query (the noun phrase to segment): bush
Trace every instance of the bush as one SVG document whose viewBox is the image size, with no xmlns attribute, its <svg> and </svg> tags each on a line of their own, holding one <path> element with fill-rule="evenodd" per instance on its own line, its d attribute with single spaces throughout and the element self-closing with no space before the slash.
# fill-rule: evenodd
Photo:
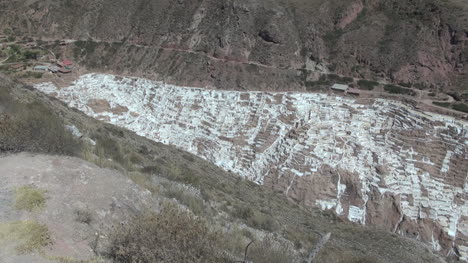
<svg viewBox="0 0 468 263">
<path fill-rule="evenodd" d="M 364 80 L 359 80 L 358 83 L 359 89 L 368 90 L 373 90 L 377 85 L 378 87 L 379 83 L 374 81 Z"/>
<path fill-rule="evenodd" d="M 75 221 L 79 222 L 80 223 L 87 224 L 89 225 L 92 221 L 92 217 L 91 212 L 87 210 L 77 209 L 74 211 L 75 217 Z"/>
<path fill-rule="evenodd" d="M 455 110 L 463 112 L 468 113 L 468 105 L 467 105 L 463 103 L 457 103 L 452 106 Z"/>
<path fill-rule="evenodd" d="M 203 200 L 197 196 L 191 193 L 184 189 L 172 186 L 166 191 L 165 195 L 169 198 L 173 198 L 177 200 L 191 210 L 194 214 L 198 215 L 202 215 L 203 214 L 205 210 L 205 206 Z"/>
<path fill-rule="evenodd" d="M 36 209 L 40 209 L 44 207 L 46 202 L 46 198 L 44 196 L 45 191 L 36 188 L 31 186 L 24 186 L 17 189 L 16 190 L 16 199 L 15 208 L 19 210 L 23 210 L 32 211 Z"/>
<path fill-rule="evenodd" d="M 289 245 L 276 241 L 271 237 L 265 237 L 262 241 L 253 243 L 248 252 L 248 260 L 257 263 L 275 263 L 294 262 L 298 262 L 299 260 L 289 247 Z"/>
<path fill-rule="evenodd" d="M 447 102 L 439 102 L 433 101 L 432 103 L 435 105 L 442 107 L 446 107 L 446 108 L 450 107 L 451 103 Z"/>
<path fill-rule="evenodd" d="M 384 90 L 388 92 L 388 93 L 395 94 L 400 94 L 414 96 L 416 95 L 416 92 L 410 89 L 404 88 L 397 86 L 389 84 L 388 84 L 384 86 Z"/>
<path fill-rule="evenodd" d="M 261 229 L 265 230 L 269 232 L 273 232 L 277 230 L 278 226 L 275 220 L 271 216 L 259 211 L 255 211 L 249 207 L 245 206 L 236 206 L 233 213 L 234 217 L 241 219 L 248 225 L 254 228 Z"/>
<path fill-rule="evenodd" d="M 226 260 L 222 255 L 222 251 L 221 246 L 223 242 L 220 234 L 210 230 L 207 224 L 204 220 L 200 219 L 187 212 L 183 212 L 173 205 L 165 205 L 159 214 L 153 213 L 149 213 L 138 216 L 127 225 L 120 225 L 110 236 L 110 243 L 107 256 L 116 262 L 175 262 L 225 262 Z"/>
</svg>

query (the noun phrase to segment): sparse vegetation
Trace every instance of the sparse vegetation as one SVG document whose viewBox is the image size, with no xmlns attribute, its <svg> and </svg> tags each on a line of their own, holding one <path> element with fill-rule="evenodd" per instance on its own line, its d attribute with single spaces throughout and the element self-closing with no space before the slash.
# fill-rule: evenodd
<svg viewBox="0 0 468 263">
<path fill-rule="evenodd" d="M 149 213 L 137 216 L 134 220 L 127 225 L 120 226 L 110 237 L 110 246 L 108 252 L 108 256 L 116 262 L 195 262 L 225 262 L 227 258 L 223 255 L 222 242 L 223 244 L 222 236 L 208 227 L 207 222 L 186 211 L 182 211 L 174 205 L 166 204 L 159 214 L 155 213 Z"/>
<path fill-rule="evenodd" d="M 358 80 L 358 85 L 359 89 L 368 90 L 373 90 L 377 85 L 378 87 L 379 83 L 375 81 L 365 80 Z"/>
<path fill-rule="evenodd" d="M 252 227 L 265 230 L 269 232 L 273 232 L 277 230 L 278 226 L 274 219 L 272 219 L 271 215 L 268 215 L 261 211 L 257 211 L 248 206 L 239 205 L 235 207 L 234 211 L 231 212 L 233 216 L 243 220 L 246 224 Z"/>
<path fill-rule="evenodd" d="M 13 244 L 17 244 L 16 248 L 18 252 L 22 254 L 29 253 L 42 250 L 43 248 L 51 243 L 50 235 L 47 226 L 38 223 L 34 221 L 18 221 L 2 224 L 0 224 L 0 241 L 13 242 Z"/>
<path fill-rule="evenodd" d="M 442 107 L 444 107 L 449 108 L 451 104 L 452 103 L 446 102 L 441 102 L 433 101 L 432 103 L 435 105 Z"/>
<path fill-rule="evenodd" d="M 257 263 L 276 263 L 295 262 L 299 262 L 300 260 L 292 251 L 289 247 L 289 244 L 276 242 L 272 237 L 268 236 L 263 239 L 263 240 L 253 243 L 251 247 L 248 252 L 248 260 Z"/>
<path fill-rule="evenodd" d="M 45 191 L 32 186 L 24 186 L 16 189 L 16 199 L 15 208 L 19 210 L 23 210 L 32 211 L 37 209 L 41 209 L 45 206 L 46 200 L 44 195 Z"/>
<path fill-rule="evenodd" d="M 35 72 L 27 71 L 23 73 L 20 77 L 21 78 L 34 78 L 39 79 L 43 77 L 43 73 L 41 72 Z"/>
<path fill-rule="evenodd" d="M 400 94 L 404 95 L 415 96 L 416 94 L 416 92 L 410 89 L 404 88 L 399 86 L 388 84 L 384 86 L 384 90 L 389 93 L 394 94 Z"/>
<path fill-rule="evenodd" d="M 455 110 L 463 112 L 468 113 L 468 105 L 464 103 L 456 103 L 452 106 Z"/>
<path fill-rule="evenodd" d="M 89 210 L 81 209 L 76 209 L 74 212 L 75 217 L 75 221 L 79 222 L 80 223 L 87 224 L 89 225 L 92 221 L 92 215 L 90 211 Z"/>
</svg>

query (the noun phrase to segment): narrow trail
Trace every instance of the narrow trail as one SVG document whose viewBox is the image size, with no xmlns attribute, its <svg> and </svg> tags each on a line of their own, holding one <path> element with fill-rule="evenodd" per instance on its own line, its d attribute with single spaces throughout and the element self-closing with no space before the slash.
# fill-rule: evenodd
<svg viewBox="0 0 468 263">
<path fill-rule="evenodd" d="M 10 57 L 9 55 L 7 58 L 2 61 L 0 61 L 0 66 L 2 66 L 4 62 L 6 62 Z"/>
</svg>

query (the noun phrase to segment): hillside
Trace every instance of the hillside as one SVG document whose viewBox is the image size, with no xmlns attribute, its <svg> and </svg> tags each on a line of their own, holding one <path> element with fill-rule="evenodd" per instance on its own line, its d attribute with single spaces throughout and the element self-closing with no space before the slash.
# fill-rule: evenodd
<svg viewBox="0 0 468 263">
<path fill-rule="evenodd" d="M 0 0 L 0 174 L 7 174 L 8 184 L 0 190 L 0 199 L 8 201 L 0 209 L 8 214 L 0 224 L 0 241 L 10 245 L 0 251 L 14 262 L 22 259 L 21 242 L 8 240 L 7 235 L 22 237 L 22 231 L 31 227 L 42 233 L 39 248 L 26 251 L 38 261 L 64 260 L 63 255 L 79 260 L 126 262 L 230 262 L 242 259 L 246 244 L 255 239 L 251 259 L 255 262 L 301 262 L 326 232 L 333 236 L 320 253 L 318 262 L 439 262 L 468 259 L 468 1 L 462 0 L 209 0 Z M 65 215 L 62 226 L 57 211 L 80 211 L 88 201 L 97 204 L 84 215 L 102 219 L 102 225 L 86 223 L 78 235 L 85 238 L 78 245 L 68 232 L 61 236 L 61 227 L 76 228 L 72 215 Z M 121 184 L 123 188 L 97 196 L 75 194 L 75 190 L 97 191 L 86 183 L 91 180 L 98 186 Z M 31 210 L 16 207 L 22 190 L 43 201 Z M 78 200 L 57 204 L 61 192 L 52 187 L 62 184 Z M 105 240 L 99 248 L 94 247 L 92 231 Z M 187 226 L 174 239 L 167 234 L 181 225 Z M 110 195 L 125 210 L 115 214 L 115 202 L 107 205 Z M 163 244 L 160 250 L 145 250 L 149 243 Z M 12 163 L 28 163 L 31 169 L 8 165 Z M 88 170 L 73 182 L 76 170 Z M 73 254 L 60 252 L 68 243 Z M 25 174 L 21 180 L 14 180 L 16 174 Z M 139 206 L 141 200 L 155 205 Z"/>
<path fill-rule="evenodd" d="M 309 82 L 309 89 L 319 89 L 314 83 L 324 73 L 335 73 L 349 77 L 369 79 L 394 83 L 408 83 L 419 89 L 462 93 L 467 90 L 468 56 L 468 26 L 468 8 L 466 2 L 458 0 L 397 0 L 331 0 L 291 0 L 239 1 L 221 0 L 174 1 L 160 0 L 155 1 L 139 0 L 88 0 L 68 1 L 50 0 L 28 1 L 4 1 L 0 2 L 0 30 L 18 37 L 33 36 L 46 40 L 58 40 L 69 39 L 91 41 L 71 45 L 65 55 L 73 55 L 84 65 L 92 69 L 145 77 L 188 86 L 213 86 L 223 89 L 244 89 L 303 90 Z"/>
<path fill-rule="evenodd" d="M 332 232 L 332 237 L 320 254 L 319 262 L 361 262 L 359 258 L 374 262 L 445 262 L 423 245 L 387 232 L 343 222 L 331 214 L 297 205 L 286 199 L 282 194 L 244 180 L 237 176 L 226 172 L 195 156 L 172 147 L 150 141 L 124 129 L 101 123 L 65 106 L 61 103 L 6 79 L 1 79 L 1 96 L 0 149 L 4 152 L 24 151 L 70 154 L 84 158 L 101 166 L 112 167 L 127 175 L 138 187 L 132 190 L 139 196 L 145 193 L 137 191 L 139 187 L 151 191 L 154 198 L 175 200 L 211 224 L 227 231 L 224 235 L 228 240 L 241 238 L 239 243 L 222 248 L 228 250 L 235 257 L 241 257 L 243 248 L 249 239 L 259 239 L 269 233 L 276 233 L 275 242 L 290 242 L 288 255 L 296 255 L 299 259 L 307 254 L 320 237 L 318 233 Z M 9 164 L 1 166 L 3 179 L 9 181 L 14 174 L 23 173 L 24 177 L 3 185 L 2 193 L 9 202 L 2 202 L 1 211 L 11 211 L 13 189 L 32 184 L 52 195 L 45 203 L 45 211 L 53 211 L 57 196 L 53 196 L 62 183 L 66 183 L 70 175 L 57 173 L 51 174 L 50 169 L 40 170 L 44 167 L 68 162 L 81 163 L 90 169 L 94 166 L 75 159 L 64 159 L 60 157 L 13 155 L 8 154 L 0 160 Z M 25 211 L 22 216 L 28 215 L 42 223 L 55 222 L 49 233 L 51 240 L 57 242 L 66 237 L 65 233 L 55 231 L 72 226 L 69 220 L 59 221 L 51 218 L 55 213 L 36 211 L 40 217 Z M 86 186 L 83 182 L 91 180 L 101 180 L 99 184 L 115 185 L 121 176 L 114 178 L 101 176 L 95 172 L 88 172 L 85 168 L 81 173 L 80 180 L 67 183 L 72 190 L 93 191 L 94 184 Z M 85 205 L 90 199 L 82 194 L 70 202 L 71 208 L 88 206 L 93 217 L 101 215 L 95 209 L 108 209 L 98 203 Z M 91 223 L 92 230 L 101 231 L 103 239 L 113 235 L 108 230 L 111 224 L 119 224 L 122 216 L 111 216 L 109 223 L 98 225 Z M 37 170 L 41 176 L 28 177 L 29 168 L 13 165 L 12 159 L 32 163 L 27 166 Z M 42 137 L 40 131 L 49 129 L 51 123 L 56 124 L 56 135 Z M 75 137 L 62 125 L 72 125 L 80 131 L 80 138 Z M 134 201 L 130 195 L 126 194 L 132 204 L 128 209 L 138 217 L 138 209 L 134 211 Z M 70 251 L 77 248 L 78 244 L 66 238 Z M 21 215 L 14 212 L 17 216 L 2 218 L 2 225 Z M 55 248 L 46 242 L 46 255 Z M 275 248 L 268 245 L 261 249 L 262 253 Z M 109 198 L 103 191 L 95 198 Z M 29 134 L 28 141 L 21 141 L 23 134 Z M 66 209 L 59 215 L 70 218 Z M 71 163 L 63 168 L 76 170 Z M 101 257 L 106 261 L 106 253 L 101 252 Z M 122 188 L 111 195 L 119 195 Z M 237 228 L 246 230 L 236 233 Z M 73 148 L 62 148 L 70 144 Z M 287 260 L 295 262 L 292 256 Z M 52 158 L 57 161 L 45 161 Z"/>
</svg>

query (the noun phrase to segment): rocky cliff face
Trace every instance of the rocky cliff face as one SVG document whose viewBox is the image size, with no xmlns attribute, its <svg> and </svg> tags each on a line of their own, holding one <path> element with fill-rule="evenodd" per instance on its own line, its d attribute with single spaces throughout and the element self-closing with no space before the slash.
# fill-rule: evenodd
<svg viewBox="0 0 468 263">
<path fill-rule="evenodd" d="M 433 249 L 445 255 L 457 255 L 468 261 L 468 123 L 439 115 L 416 111 L 398 102 L 385 100 L 361 100 L 324 94 L 220 91 L 173 86 L 136 78 L 126 78 L 109 75 L 92 74 L 83 76 L 68 88 L 60 89 L 49 83 L 37 85 L 37 89 L 54 96 L 96 118 L 131 129 L 141 135 L 163 143 L 172 144 L 211 161 L 224 169 L 233 171 L 254 181 L 283 192 L 291 198 L 303 204 L 333 211 L 343 218 L 365 225 L 374 225 L 431 244 Z"/>
<path fill-rule="evenodd" d="M 405 1 L 361 0 L 287 0 L 240 1 L 224 0 L 171 1 L 163 0 L 91 0 L 63 1 L 59 0 L 13 1 L 1 0 L 0 27 L 12 29 L 19 35 L 29 34 L 54 39 L 67 38 L 124 43 L 111 49 L 106 45 L 91 48 L 82 58 L 82 62 L 90 67 L 110 69 L 119 72 L 142 73 L 169 80 L 179 84 L 209 84 L 220 88 L 255 89 L 300 89 L 304 87 L 304 82 L 318 79 L 316 72 L 334 72 L 353 77 L 374 78 L 394 82 L 409 82 L 423 86 L 443 89 L 466 88 L 468 68 L 468 47 L 467 4 L 457 0 L 442 1 L 430 0 Z"/>
</svg>

